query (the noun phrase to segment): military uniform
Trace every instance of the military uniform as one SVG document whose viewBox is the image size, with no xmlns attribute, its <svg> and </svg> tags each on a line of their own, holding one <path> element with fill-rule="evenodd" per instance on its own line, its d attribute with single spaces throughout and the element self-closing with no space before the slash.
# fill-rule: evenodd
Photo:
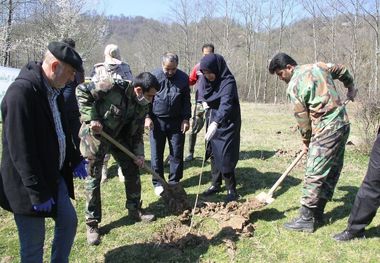
<svg viewBox="0 0 380 263">
<path fill-rule="evenodd" d="M 289 98 L 294 106 L 294 113 L 303 141 L 310 144 L 307 159 L 307 165 L 303 188 L 303 192 L 301 200 L 301 204 L 309 208 L 316 208 L 321 200 L 329 200 L 331 199 L 343 165 L 345 145 L 349 134 L 349 122 L 345 108 L 340 99 L 334 83 L 333 79 L 339 79 L 347 87 L 353 86 L 353 79 L 346 68 L 342 65 L 325 64 L 320 62 L 316 64 L 311 64 L 296 66 L 288 86 L 287 93 Z"/>
<path fill-rule="evenodd" d="M 140 207 L 141 191 L 141 185 L 138 168 L 131 158 L 106 141 L 98 135 L 94 134 L 88 125 L 93 119 L 101 122 L 103 126 L 103 130 L 110 135 L 127 148 L 131 150 L 136 156 L 144 156 L 143 133 L 143 124 L 144 118 L 148 110 L 148 106 L 142 106 L 137 103 L 133 88 L 128 81 L 119 80 L 111 78 L 114 83 L 110 89 L 106 90 L 98 84 L 99 82 L 94 81 L 80 85 L 77 89 L 77 97 L 81 114 L 82 127 L 80 131 L 81 143 L 80 148 L 83 156 L 89 160 L 88 168 L 89 174 L 85 187 L 87 199 L 86 206 L 86 223 L 89 225 L 100 223 L 102 217 L 101 210 L 100 184 L 102 167 L 104 156 L 109 152 L 111 153 L 120 166 L 125 177 L 126 206 L 130 211 Z"/>
</svg>

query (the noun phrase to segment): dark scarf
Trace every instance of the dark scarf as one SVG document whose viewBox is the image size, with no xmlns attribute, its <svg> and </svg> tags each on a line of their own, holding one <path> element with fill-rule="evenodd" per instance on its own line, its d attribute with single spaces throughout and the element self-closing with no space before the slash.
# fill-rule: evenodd
<svg viewBox="0 0 380 263">
<path fill-rule="evenodd" d="M 212 101 L 216 100 L 220 98 L 227 93 L 231 92 L 231 88 L 225 88 L 234 83 L 235 85 L 235 79 L 228 67 L 222 55 L 216 54 L 208 54 L 201 59 L 200 65 L 200 69 L 203 73 L 203 70 L 207 70 L 215 74 L 217 78 L 212 82 L 208 81 L 204 76 L 201 80 L 205 88 L 204 97 L 206 101 Z"/>
</svg>

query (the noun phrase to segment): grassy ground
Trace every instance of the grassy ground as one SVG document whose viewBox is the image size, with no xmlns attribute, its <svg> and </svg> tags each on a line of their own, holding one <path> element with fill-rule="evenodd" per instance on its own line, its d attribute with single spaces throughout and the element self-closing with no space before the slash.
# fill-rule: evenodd
<svg viewBox="0 0 380 263">
<path fill-rule="evenodd" d="M 89 247 L 86 242 L 84 218 L 84 205 L 83 182 L 77 180 L 76 185 L 77 201 L 74 203 L 78 213 L 79 223 L 78 230 L 70 260 L 74 262 L 318 262 L 380 262 L 380 249 L 379 245 L 380 229 L 380 218 L 379 213 L 367 230 L 367 239 L 338 244 L 330 237 L 345 228 L 352 203 L 368 164 L 368 156 L 358 153 L 353 146 L 346 146 L 345 165 L 332 202 L 328 203 L 326 208 L 328 224 L 311 234 L 284 231 L 282 225 L 298 213 L 300 190 L 303 173 L 303 165 L 298 165 L 275 194 L 276 201 L 259 211 L 253 211 L 250 218 L 257 228 L 253 237 L 226 237 L 215 225 L 212 220 L 205 220 L 203 229 L 216 234 L 211 240 L 206 240 L 202 245 L 185 247 L 182 251 L 175 251 L 157 246 L 152 243 L 152 236 L 166 224 L 174 220 L 174 216 L 168 215 L 162 203 L 153 193 L 149 175 L 143 174 L 142 178 L 144 207 L 157 215 L 158 220 L 151 224 L 135 223 L 130 221 L 124 208 L 125 196 L 122 184 L 118 181 L 115 164 L 111 168 L 112 178 L 102 186 L 103 220 L 101 224 L 102 242 L 99 246 Z M 243 200 L 254 196 L 263 191 L 267 191 L 293 160 L 292 154 L 300 147 L 300 137 L 294 129 L 294 121 L 289 106 L 257 105 L 242 103 L 243 121 L 241 136 L 241 158 L 237 167 L 238 190 Z M 19 262 L 17 233 L 12 215 L 0 209 L 0 262 Z M 193 203 L 197 192 L 198 174 L 200 173 L 203 153 L 202 141 L 203 135 L 202 131 L 196 149 L 197 160 L 185 165 L 183 184 Z M 46 236 L 46 246 L 45 261 L 49 261 L 52 236 L 53 220 L 47 220 L 48 232 Z M 206 164 L 204 171 L 201 192 L 208 187 L 210 166 Z M 232 256 L 226 245 L 225 238 L 233 239 L 236 243 L 236 249 Z M 354 120 L 350 140 L 357 141 L 357 130 Z M 221 193 L 211 200 L 222 201 L 226 193 Z M 288 151 L 281 155 L 276 154 L 277 150 Z M 149 147 L 148 142 L 146 152 L 149 160 Z"/>
</svg>

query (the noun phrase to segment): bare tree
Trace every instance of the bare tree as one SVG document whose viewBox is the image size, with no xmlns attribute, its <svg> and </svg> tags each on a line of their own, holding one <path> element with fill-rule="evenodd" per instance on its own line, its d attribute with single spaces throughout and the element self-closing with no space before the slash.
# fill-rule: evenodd
<svg viewBox="0 0 380 263">
<path fill-rule="evenodd" d="M 375 67 L 374 72 L 374 77 L 373 90 L 369 89 L 369 97 L 378 97 L 379 93 L 379 89 L 380 67 L 380 0 L 374 0 L 374 10 L 372 9 L 373 5 L 369 4 L 365 5 L 365 2 L 358 2 L 357 0 L 357 5 L 360 5 L 362 10 L 364 11 L 363 19 L 368 23 L 374 34 L 375 41 L 374 52 L 374 63 Z"/>
<path fill-rule="evenodd" d="M 7 66 L 9 61 L 9 57 L 10 53 L 9 52 L 11 44 L 11 31 L 13 19 L 13 15 L 14 9 L 13 0 L 8 0 L 7 3 L 6 8 L 8 12 L 7 22 L 3 31 L 3 47 L 2 51 L 3 55 L 1 64 L 4 66 Z"/>
<path fill-rule="evenodd" d="M 247 100 L 251 97 L 252 82 L 252 72 L 251 70 L 253 61 L 252 60 L 253 47 L 254 39 L 254 30 L 255 24 L 256 8 L 253 2 L 249 1 L 243 1 L 238 2 L 238 7 L 237 9 L 239 14 L 243 17 L 244 25 L 244 30 L 245 64 L 246 64 L 245 68 L 243 90 L 245 91 Z"/>
<path fill-rule="evenodd" d="M 316 1 L 312 0 L 301 0 L 304 8 L 312 17 L 311 21 L 312 31 L 313 51 L 314 62 L 317 62 L 318 60 L 318 32 L 317 34 L 318 28 L 318 21 L 317 6 Z"/>
<path fill-rule="evenodd" d="M 190 25 L 191 19 L 190 14 L 191 6 L 192 2 L 185 0 L 177 0 L 171 8 L 171 10 L 175 15 L 176 20 L 175 25 L 178 25 L 181 33 L 180 35 L 174 35 L 180 45 L 178 48 L 179 54 L 183 62 L 181 63 L 183 67 L 182 67 L 185 72 L 189 72 L 191 69 L 191 63 L 190 40 L 191 34 Z"/>
</svg>

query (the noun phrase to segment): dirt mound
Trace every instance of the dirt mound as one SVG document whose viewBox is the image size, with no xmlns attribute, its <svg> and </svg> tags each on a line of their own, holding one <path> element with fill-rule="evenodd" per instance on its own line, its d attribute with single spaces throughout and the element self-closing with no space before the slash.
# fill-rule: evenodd
<svg viewBox="0 0 380 263">
<path fill-rule="evenodd" d="M 296 158 L 301 151 L 299 150 L 291 150 L 277 149 L 275 155 L 277 157 L 285 157 Z"/>
<path fill-rule="evenodd" d="M 225 204 L 220 202 L 216 203 L 206 202 L 200 204 L 195 211 L 193 220 L 197 221 L 190 229 L 191 215 L 191 211 L 187 210 L 180 215 L 176 220 L 168 223 L 157 233 L 153 234 L 153 241 L 157 246 L 166 247 L 182 250 L 186 247 L 206 246 L 211 243 L 224 243 L 231 257 L 234 256 L 236 248 L 235 242 L 239 236 L 252 236 L 254 232 L 255 228 L 249 221 L 250 214 L 254 211 L 259 209 L 264 206 L 256 199 L 251 199 L 242 203 L 238 202 L 232 202 Z M 205 219 L 210 219 L 216 221 L 217 225 L 214 233 L 208 230 L 202 231 L 202 224 Z"/>
</svg>

